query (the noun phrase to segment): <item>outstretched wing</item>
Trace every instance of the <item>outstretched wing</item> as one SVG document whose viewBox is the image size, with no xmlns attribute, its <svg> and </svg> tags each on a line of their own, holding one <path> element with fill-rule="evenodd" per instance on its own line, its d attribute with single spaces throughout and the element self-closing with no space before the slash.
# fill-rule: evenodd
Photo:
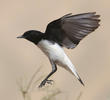
<svg viewBox="0 0 110 100">
<path fill-rule="evenodd" d="M 47 28 L 45 33 L 47 37 L 46 38 L 48 37 L 48 39 L 56 42 L 60 44 L 58 45 L 65 46 L 67 48 L 72 48 L 76 47 L 81 40 L 90 33 L 92 32 L 99 27 L 99 23 L 100 19 L 97 19 L 101 16 L 97 15 L 96 14 L 95 12 L 91 12 L 89 13 L 84 13 L 75 15 L 69 14 L 68 14 L 56 20 L 55 20 L 48 24 Z"/>
</svg>

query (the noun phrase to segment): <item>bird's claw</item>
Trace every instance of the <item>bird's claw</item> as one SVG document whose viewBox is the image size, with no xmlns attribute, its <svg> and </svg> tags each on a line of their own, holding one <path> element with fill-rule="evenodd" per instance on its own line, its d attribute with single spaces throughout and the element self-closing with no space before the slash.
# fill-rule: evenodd
<svg viewBox="0 0 110 100">
<path fill-rule="evenodd" d="M 51 84 L 55 81 L 51 80 L 47 80 L 46 83 L 53 85 Z"/>
<path fill-rule="evenodd" d="M 50 84 L 51 86 L 53 82 L 53 80 L 43 80 L 39 86 L 40 89 L 41 87 L 45 86 L 46 83 Z"/>
</svg>

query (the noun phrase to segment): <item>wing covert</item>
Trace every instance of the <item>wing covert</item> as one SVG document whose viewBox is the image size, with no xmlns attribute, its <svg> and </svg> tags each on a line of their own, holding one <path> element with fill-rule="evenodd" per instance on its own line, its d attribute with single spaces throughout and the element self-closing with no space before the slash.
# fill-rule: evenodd
<svg viewBox="0 0 110 100">
<path fill-rule="evenodd" d="M 90 33 L 92 32 L 99 27 L 99 23 L 100 19 L 98 18 L 101 16 L 97 15 L 96 14 L 95 12 L 91 12 L 89 13 L 85 13 L 74 15 L 71 14 L 71 13 L 64 16 L 54 21 L 53 21 L 50 23 L 48 25 L 45 34 L 46 32 L 46 36 L 48 36 L 51 41 L 51 39 L 53 40 L 58 43 L 59 43 L 59 45 L 65 46 L 67 48 L 72 48 L 76 47 L 81 40 Z"/>
</svg>

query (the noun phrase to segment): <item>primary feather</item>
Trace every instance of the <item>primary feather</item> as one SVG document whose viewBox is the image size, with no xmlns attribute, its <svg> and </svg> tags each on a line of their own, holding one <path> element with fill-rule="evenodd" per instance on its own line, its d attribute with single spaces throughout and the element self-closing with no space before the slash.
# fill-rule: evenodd
<svg viewBox="0 0 110 100">
<path fill-rule="evenodd" d="M 98 18 L 101 16 L 97 15 L 96 14 L 95 12 L 91 12 L 89 13 L 85 13 L 74 15 L 71 14 L 71 13 L 64 16 L 56 20 L 51 22 L 52 23 L 49 23 L 47 27 L 46 32 L 45 32 L 48 37 L 48 39 L 49 39 L 58 43 L 60 44 L 58 45 L 65 46 L 67 48 L 75 48 L 82 39 L 90 33 L 92 32 L 99 27 L 99 23 L 100 19 Z"/>
</svg>

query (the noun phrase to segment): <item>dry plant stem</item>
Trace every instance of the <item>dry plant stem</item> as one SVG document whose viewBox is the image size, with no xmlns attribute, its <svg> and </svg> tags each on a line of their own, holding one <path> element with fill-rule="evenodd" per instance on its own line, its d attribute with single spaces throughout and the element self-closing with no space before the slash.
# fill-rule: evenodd
<svg viewBox="0 0 110 100">
<path fill-rule="evenodd" d="M 32 86 L 34 85 L 33 82 L 37 73 L 40 71 L 41 67 L 40 66 L 32 76 L 28 83 L 27 82 L 27 86 L 25 83 L 25 86 L 21 83 L 23 83 L 23 80 L 20 80 L 20 82 L 18 82 L 19 87 L 24 99 L 25 100 L 31 100 L 30 92 L 32 91 L 34 87 Z M 35 82 L 37 82 L 41 79 L 39 78 L 40 79 Z M 26 86 L 26 88 L 24 87 Z"/>
<path fill-rule="evenodd" d="M 31 97 L 29 93 L 25 93 L 24 96 L 24 100 L 31 100 Z"/>
<path fill-rule="evenodd" d="M 57 95 L 61 93 L 61 91 L 59 90 L 57 90 L 55 91 L 49 95 L 46 96 L 41 99 L 42 100 L 56 100 L 55 97 Z"/>
<path fill-rule="evenodd" d="M 40 71 L 41 67 L 40 66 L 32 76 L 27 86 L 26 91 L 28 92 L 32 85 L 34 79 L 37 73 Z"/>
<path fill-rule="evenodd" d="M 80 92 L 76 100 L 80 100 L 83 93 L 84 92 Z"/>
</svg>

